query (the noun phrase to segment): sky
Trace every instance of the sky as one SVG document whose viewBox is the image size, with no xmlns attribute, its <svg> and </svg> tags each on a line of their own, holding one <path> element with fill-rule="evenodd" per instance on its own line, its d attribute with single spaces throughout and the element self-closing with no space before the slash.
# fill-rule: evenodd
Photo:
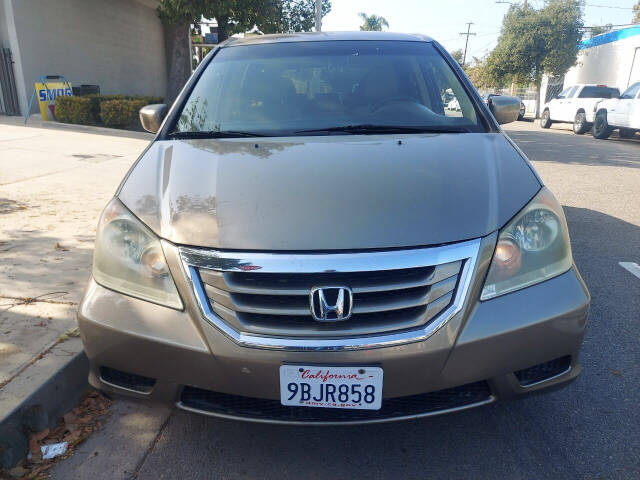
<svg viewBox="0 0 640 480">
<path fill-rule="evenodd" d="M 467 30 L 466 22 L 474 22 L 470 29 L 477 35 L 469 37 L 468 58 L 474 56 L 481 57 L 488 53 L 497 43 L 503 16 L 508 8 L 509 4 L 498 4 L 493 0 L 332 0 L 332 10 L 323 20 L 322 30 L 330 31 L 358 30 L 362 22 L 357 13 L 361 12 L 383 16 L 389 22 L 389 31 L 425 34 L 437 40 L 449 50 L 464 49 L 465 36 L 458 34 Z M 586 0 L 584 21 L 586 26 L 608 24 L 629 24 L 633 16 L 631 8 L 637 0 Z M 528 0 L 535 7 L 541 7 L 545 0 Z M 509 0 L 516 3 L 521 0 Z"/>
</svg>

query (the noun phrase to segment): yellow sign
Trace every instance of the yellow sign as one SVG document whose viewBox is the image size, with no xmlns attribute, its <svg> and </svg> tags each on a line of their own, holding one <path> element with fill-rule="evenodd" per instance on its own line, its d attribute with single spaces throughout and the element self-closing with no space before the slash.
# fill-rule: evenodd
<svg viewBox="0 0 640 480">
<path fill-rule="evenodd" d="M 58 96 L 72 96 L 73 94 L 71 84 L 64 82 L 48 82 L 45 84 L 38 82 L 35 85 L 35 89 L 37 94 L 41 115 L 43 120 L 55 120 L 55 98 Z"/>
</svg>

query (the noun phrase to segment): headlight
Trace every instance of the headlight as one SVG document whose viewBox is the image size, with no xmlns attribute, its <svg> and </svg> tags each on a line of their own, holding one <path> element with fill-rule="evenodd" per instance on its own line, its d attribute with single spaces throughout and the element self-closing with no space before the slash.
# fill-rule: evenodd
<svg viewBox="0 0 640 480">
<path fill-rule="evenodd" d="M 98 226 L 95 245 L 93 269 L 93 275 L 97 283 L 109 288 L 131 296 L 181 310 L 183 306 L 170 272 L 159 240 L 155 234 L 130 213 L 118 199 L 114 198 L 107 206 L 103 212 Z"/>
<path fill-rule="evenodd" d="M 549 190 L 543 187 L 536 197 L 501 230 L 493 257 L 481 296 L 482 301 L 538 283 L 568 271 L 573 264 L 567 225 L 561 206 Z"/>
</svg>

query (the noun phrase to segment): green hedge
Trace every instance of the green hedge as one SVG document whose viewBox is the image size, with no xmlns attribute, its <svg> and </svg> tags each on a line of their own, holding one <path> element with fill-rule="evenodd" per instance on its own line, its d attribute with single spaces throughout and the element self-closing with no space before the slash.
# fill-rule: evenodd
<svg viewBox="0 0 640 480">
<path fill-rule="evenodd" d="M 110 127 L 134 129 L 141 130 L 138 113 L 139 109 L 148 104 L 162 103 L 162 97 L 114 95 L 88 95 L 86 96 L 64 96 L 56 97 L 55 112 L 56 120 L 60 122 L 87 125 L 102 125 Z"/>
<path fill-rule="evenodd" d="M 120 128 L 134 128 L 139 129 L 140 125 L 138 112 L 143 107 L 148 104 L 145 100 L 120 99 L 101 102 L 100 107 L 100 117 L 105 126 Z"/>
<path fill-rule="evenodd" d="M 55 116 L 57 121 L 65 123 L 70 123 L 86 125 L 95 125 L 98 121 L 92 110 L 92 102 L 89 97 L 57 96 L 55 102 Z"/>
</svg>

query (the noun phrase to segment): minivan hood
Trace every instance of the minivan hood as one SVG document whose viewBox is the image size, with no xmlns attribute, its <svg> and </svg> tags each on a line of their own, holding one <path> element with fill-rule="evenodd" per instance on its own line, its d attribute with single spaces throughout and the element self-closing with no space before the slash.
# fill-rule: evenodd
<svg viewBox="0 0 640 480">
<path fill-rule="evenodd" d="M 527 162 L 501 133 L 444 134 L 349 136 L 344 135 L 276 138 L 175 140 L 155 142 L 133 168 L 118 194 L 121 201 L 159 236 L 174 243 L 224 249 L 274 251 L 345 250 L 434 245 L 481 237 L 499 229 L 536 194 L 541 185 Z"/>
</svg>

